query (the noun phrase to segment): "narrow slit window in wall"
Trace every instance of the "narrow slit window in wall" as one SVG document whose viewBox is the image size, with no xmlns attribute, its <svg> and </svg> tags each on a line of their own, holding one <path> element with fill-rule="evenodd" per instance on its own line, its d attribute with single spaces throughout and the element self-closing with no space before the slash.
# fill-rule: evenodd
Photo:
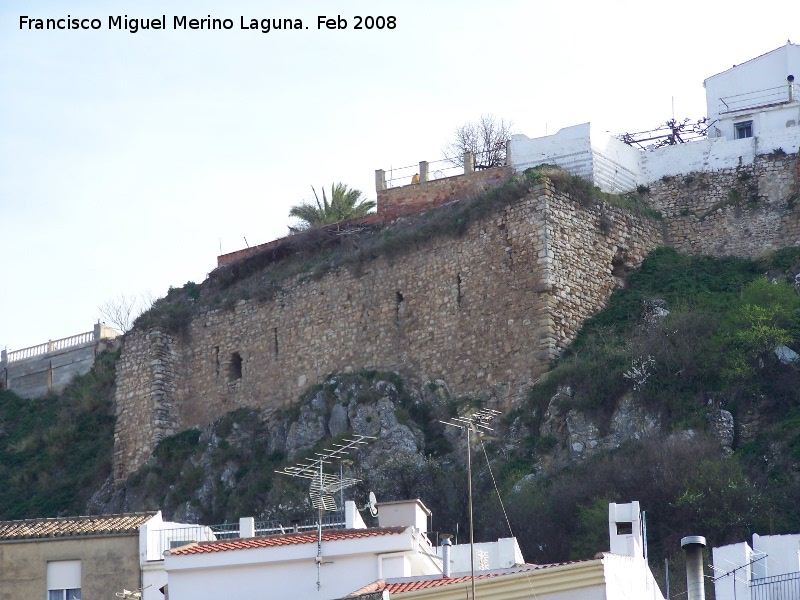
<svg viewBox="0 0 800 600">
<path fill-rule="evenodd" d="M 238 380 L 242 378 L 242 357 L 238 352 L 234 352 L 231 357 L 229 368 L 229 381 L 232 382 Z"/>
<path fill-rule="evenodd" d="M 277 328 L 273 328 L 274 338 L 274 351 L 275 357 L 278 357 L 279 352 L 278 333 L 278 328 L 276 327 Z"/>
</svg>

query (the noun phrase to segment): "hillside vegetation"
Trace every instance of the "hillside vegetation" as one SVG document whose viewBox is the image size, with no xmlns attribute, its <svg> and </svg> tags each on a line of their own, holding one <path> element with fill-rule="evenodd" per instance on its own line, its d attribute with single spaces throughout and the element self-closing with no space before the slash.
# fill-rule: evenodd
<svg viewBox="0 0 800 600">
<path fill-rule="evenodd" d="M 23 399 L 8 391 L 0 390 L 0 520 L 83 514 L 89 497 L 110 474 L 113 454 L 114 424 L 113 390 L 118 353 L 105 352 L 98 356 L 91 371 L 85 375 L 76 377 L 63 393 L 36 400 Z"/>
</svg>

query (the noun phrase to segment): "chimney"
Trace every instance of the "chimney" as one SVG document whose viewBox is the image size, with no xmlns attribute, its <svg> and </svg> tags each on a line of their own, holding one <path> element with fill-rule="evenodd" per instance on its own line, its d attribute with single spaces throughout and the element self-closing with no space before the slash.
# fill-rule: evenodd
<svg viewBox="0 0 800 600">
<path fill-rule="evenodd" d="M 787 77 L 789 96 L 789 102 L 793 102 L 794 100 L 794 76 L 790 74 Z"/>
<path fill-rule="evenodd" d="M 450 553 L 452 544 L 450 538 L 453 536 L 450 534 L 442 534 L 441 538 L 442 538 L 441 546 L 442 550 L 442 578 L 450 578 L 451 570 L 451 566 Z"/>
<path fill-rule="evenodd" d="M 684 550 L 686 555 L 687 587 L 687 596 L 688 600 L 705 600 L 703 574 L 702 555 L 703 549 L 706 545 L 706 539 L 702 536 L 688 536 L 681 539 L 681 546 Z"/>
</svg>

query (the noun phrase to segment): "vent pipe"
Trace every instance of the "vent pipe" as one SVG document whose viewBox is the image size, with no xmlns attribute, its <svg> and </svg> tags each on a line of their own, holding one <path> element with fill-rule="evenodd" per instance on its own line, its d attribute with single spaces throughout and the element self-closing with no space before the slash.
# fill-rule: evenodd
<svg viewBox="0 0 800 600">
<path fill-rule="evenodd" d="M 442 552 L 442 572 L 443 578 L 450 578 L 451 574 L 451 561 L 450 557 L 451 547 L 451 534 L 442 534 L 442 540 L 441 544 Z"/>
<path fill-rule="evenodd" d="M 794 76 L 790 74 L 787 77 L 788 86 L 789 90 L 789 102 L 793 102 L 794 100 Z"/>
<path fill-rule="evenodd" d="M 706 545 L 706 539 L 702 536 L 688 536 L 681 539 L 681 547 L 685 550 L 686 560 L 687 584 L 687 594 L 688 600 L 705 600 L 702 557 L 703 553 L 703 549 Z"/>
</svg>

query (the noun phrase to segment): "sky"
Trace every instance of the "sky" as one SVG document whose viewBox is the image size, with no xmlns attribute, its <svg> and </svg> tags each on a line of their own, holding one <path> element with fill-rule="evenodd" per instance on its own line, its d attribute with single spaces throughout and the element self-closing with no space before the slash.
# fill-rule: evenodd
<svg viewBox="0 0 800 600">
<path fill-rule="evenodd" d="M 487 114 L 513 122 L 513 132 L 536 138 L 588 120 L 614 134 L 651 129 L 673 116 L 696 119 L 706 115 L 703 79 L 787 43 L 798 8 L 792 0 L 758 2 L 744 13 L 731 1 L 607 1 L 537 2 L 533 0 L 381 1 L 162 0 L 0 0 L 0 348 L 14 350 L 89 331 L 100 317 L 99 307 L 119 297 L 162 297 L 170 287 L 204 280 L 219 255 L 286 235 L 289 207 L 313 198 L 312 191 L 341 181 L 375 199 L 374 172 L 442 160 L 442 149 L 458 127 Z M 99 19 L 100 29 L 38 30 L 19 26 L 21 17 Z M 109 16 L 134 18 L 166 18 L 166 29 L 132 32 L 109 27 Z M 174 29 L 174 17 L 231 19 L 230 30 Z M 240 25 L 271 18 L 301 19 L 302 29 L 245 29 Z M 356 29 L 357 17 L 394 17 L 395 29 Z M 317 28 L 319 16 L 347 21 L 342 29 Z"/>
</svg>

